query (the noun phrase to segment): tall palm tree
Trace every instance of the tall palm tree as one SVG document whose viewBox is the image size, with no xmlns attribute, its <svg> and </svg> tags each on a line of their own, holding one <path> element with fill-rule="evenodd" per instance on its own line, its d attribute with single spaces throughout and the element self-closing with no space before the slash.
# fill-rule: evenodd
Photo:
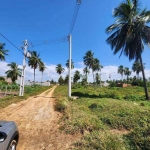
<svg viewBox="0 0 150 150">
<path fill-rule="evenodd" d="M 11 63 L 6 66 L 9 66 L 10 68 L 11 69 L 5 72 L 5 73 L 7 76 L 7 78 L 11 78 L 11 79 L 14 84 L 17 79 L 19 75 L 20 78 L 21 76 L 22 69 L 18 68 L 18 65 L 14 62 Z"/>
<path fill-rule="evenodd" d="M 71 69 L 75 68 L 74 67 L 74 63 L 71 58 Z M 67 68 L 69 68 L 69 60 L 67 60 L 66 65 Z"/>
<path fill-rule="evenodd" d="M 0 43 L 0 60 L 3 61 L 5 60 L 5 55 L 9 55 L 7 54 L 8 50 L 4 50 L 5 43 L 4 45 L 4 43 Z"/>
<path fill-rule="evenodd" d="M 43 76 L 43 72 L 44 72 L 46 68 L 43 62 L 41 60 L 41 63 L 39 65 L 39 71 L 42 72 L 41 85 L 42 87 Z"/>
<path fill-rule="evenodd" d="M 94 81 L 94 70 L 93 69 L 94 61 L 95 57 L 94 59 L 94 54 L 90 49 L 89 52 L 88 50 L 83 58 L 84 64 L 90 69 L 92 69 L 93 79 L 93 83 Z"/>
<path fill-rule="evenodd" d="M 123 65 L 120 65 L 118 68 L 118 73 L 121 74 L 122 80 L 123 80 L 124 69 Z"/>
<path fill-rule="evenodd" d="M 34 69 L 34 85 L 35 83 L 35 71 L 39 66 L 41 63 L 41 59 L 38 57 L 41 55 L 36 53 L 38 52 L 34 51 L 29 52 L 31 53 L 31 57 L 29 57 L 28 64 L 30 66 L 32 66 L 30 67 Z"/>
<path fill-rule="evenodd" d="M 61 66 L 63 65 L 59 64 L 56 66 L 56 71 L 61 77 L 61 74 L 66 70 Z"/>
<path fill-rule="evenodd" d="M 139 74 L 142 70 L 141 64 L 139 60 L 135 60 L 135 62 L 133 64 L 132 69 L 135 73 L 136 72 L 137 77 L 139 80 Z"/>
<path fill-rule="evenodd" d="M 150 45 L 150 27 L 146 24 L 150 22 L 150 11 L 145 10 L 147 9 L 142 10 L 139 8 L 140 4 L 139 5 L 139 0 L 125 0 L 127 1 L 121 3 L 119 6 L 114 9 L 113 15 L 116 19 L 117 18 L 115 23 L 111 25 L 106 29 L 107 33 L 112 33 L 110 37 L 106 40 L 108 44 L 110 44 L 113 51 L 114 51 L 114 55 L 120 51 L 120 56 L 123 54 L 129 58 L 129 60 L 138 59 L 139 59 L 141 64 L 142 70 L 143 79 L 144 83 L 144 87 L 146 99 L 149 99 L 148 91 L 147 89 L 145 76 L 142 59 L 142 53 L 144 50 L 144 44 Z"/>
<path fill-rule="evenodd" d="M 130 71 L 128 67 L 125 67 L 124 69 L 124 73 L 127 77 L 127 83 L 129 79 L 129 75 L 130 76 L 132 72 Z"/>
<path fill-rule="evenodd" d="M 104 66 L 100 65 L 100 61 L 96 58 L 94 58 L 92 69 L 94 73 L 96 70 L 98 74 L 99 70 L 100 72 L 102 67 L 103 69 L 103 67 Z M 95 83 L 95 79 L 94 77 L 94 81 Z"/>
</svg>

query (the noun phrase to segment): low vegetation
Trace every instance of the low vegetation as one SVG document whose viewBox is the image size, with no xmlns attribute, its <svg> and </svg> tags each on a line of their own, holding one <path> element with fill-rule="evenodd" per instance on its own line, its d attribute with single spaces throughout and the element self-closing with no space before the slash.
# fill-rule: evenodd
<svg viewBox="0 0 150 150">
<path fill-rule="evenodd" d="M 86 150 L 99 150 L 97 149 L 106 150 L 150 150 L 150 102 L 139 98 L 144 96 L 144 92 L 142 88 L 138 87 L 133 87 L 131 91 L 131 87 L 127 88 L 111 88 L 89 87 L 85 87 L 78 85 L 74 86 L 72 91 L 73 95 L 80 97 L 76 99 L 69 99 L 65 108 L 62 104 L 63 112 L 63 117 L 62 117 L 60 129 L 64 131 L 65 133 L 74 135 L 79 134 L 83 135 L 81 139 L 72 145 L 73 149 Z M 58 96 L 57 102 L 66 101 L 67 96 L 63 93 L 67 93 L 67 87 L 63 86 L 59 86 L 55 91 L 55 95 L 59 95 Z M 105 96 L 110 93 L 115 93 L 119 94 L 121 98 L 117 98 L 109 96 L 109 97 Z M 132 96 L 125 99 L 125 95 L 133 95 L 131 94 L 137 95 L 138 99 L 136 99 Z M 103 97 L 99 95 L 104 93 Z"/>
<path fill-rule="evenodd" d="M 16 96 L 12 95 L 6 96 L 2 98 L 0 98 L 0 108 L 3 108 L 13 103 L 15 103 L 19 102 L 23 100 L 26 100 L 29 96 L 33 96 L 43 92 L 44 91 L 50 88 L 49 86 L 43 86 L 41 87 L 40 85 L 36 85 L 34 86 L 25 86 L 24 92 L 24 96 L 18 96 L 18 94 Z M 19 87 L 18 89 L 18 93 L 19 93 Z"/>
</svg>

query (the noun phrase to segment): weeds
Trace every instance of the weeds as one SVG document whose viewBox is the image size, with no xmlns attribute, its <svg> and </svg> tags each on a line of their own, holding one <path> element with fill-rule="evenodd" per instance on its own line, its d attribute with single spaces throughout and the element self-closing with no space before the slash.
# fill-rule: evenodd
<svg viewBox="0 0 150 150">
<path fill-rule="evenodd" d="M 73 87 L 73 95 L 80 97 L 75 100 L 72 99 L 68 101 L 64 114 L 62 118 L 62 122 L 60 129 L 69 134 L 79 134 L 79 133 L 83 135 L 81 140 L 73 144 L 75 150 L 138 150 L 136 149 L 142 150 L 150 150 L 150 125 L 149 127 L 150 121 L 150 102 L 146 101 L 142 98 L 143 94 L 143 90 L 139 87 L 133 89 L 133 92 L 130 87 L 125 89 L 117 88 L 109 88 L 111 89 L 106 88 L 102 89 L 97 87 L 89 87 L 86 89 L 80 86 Z M 60 86 L 55 94 L 58 93 L 61 100 L 65 95 L 65 91 L 67 94 L 67 88 Z M 113 130 L 119 131 L 119 133 L 115 133 L 111 132 Z M 120 131 L 128 131 L 125 133 Z M 137 90 L 139 93 L 135 94 Z"/>
</svg>

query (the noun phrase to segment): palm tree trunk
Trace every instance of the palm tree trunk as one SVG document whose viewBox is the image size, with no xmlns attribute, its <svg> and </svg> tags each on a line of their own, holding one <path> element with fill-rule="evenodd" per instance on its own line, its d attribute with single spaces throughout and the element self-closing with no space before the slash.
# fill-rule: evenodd
<svg viewBox="0 0 150 150">
<path fill-rule="evenodd" d="M 35 84 L 35 67 L 34 69 L 34 86 Z"/>
<path fill-rule="evenodd" d="M 145 74 L 143 64 L 141 54 L 140 56 L 140 60 L 142 72 L 143 77 L 144 87 L 145 92 L 146 100 L 149 100 L 149 97 L 146 83 Z"/>
<path fill-rule="evenodd" d="M 43 75 L 43 71 L 42 73 L 41 84 L 42 87 Z"/>
<path fill-rule="evenodd" d="M 94 84 L 95 82 L 94 73 L 92 69 L 93 79 Z"/>
</svg>

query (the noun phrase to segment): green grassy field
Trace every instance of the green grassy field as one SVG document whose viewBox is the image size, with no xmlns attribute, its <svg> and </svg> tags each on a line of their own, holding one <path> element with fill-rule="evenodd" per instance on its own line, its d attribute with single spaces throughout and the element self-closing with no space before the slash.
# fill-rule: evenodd
<svg viewBox="0 0 150 150">
<path fill-rule="evenodd" d="M 39 85 L 36 86 L 32 86 L 34 87 L 29 86 L 25 86 L 24 95 L 25 96 L 16 96 L 12 95 L 1 98 L 0 99 L 0 108 L 2 108 L 6 107 L 11 104 L 14 103 L 21 102 L 19 101 L 26 100 L 28 97 L 36 95 L 43 92 L 48 89 L 52 87 L 42 86 L 42 87 Z M 18 92 L 19 94 L 19 91 Z"/>
<path fill-rule="evenodd" d="M 143 88 L 138 87 L 120 88 L 110 88 L 88 87 L 84 87 L 80 86 L 73 86 L 72 95 L 80 97 L 76 100 L 70 99 L 68 102 L 67 97 L 67 86 L 60 86 L 56 89 L 55 94 L 57 98 L 56 110 L 60 111 L 64 114 L 61 121 L 61 125 L 60 129 L 64 131 L 68 134 L 83 134 L 82 139 L 74 144 L 74 149 L 85 150 L 150 150 L 150 102 L 144 100 L 144 93 Z"/>
</svg>

